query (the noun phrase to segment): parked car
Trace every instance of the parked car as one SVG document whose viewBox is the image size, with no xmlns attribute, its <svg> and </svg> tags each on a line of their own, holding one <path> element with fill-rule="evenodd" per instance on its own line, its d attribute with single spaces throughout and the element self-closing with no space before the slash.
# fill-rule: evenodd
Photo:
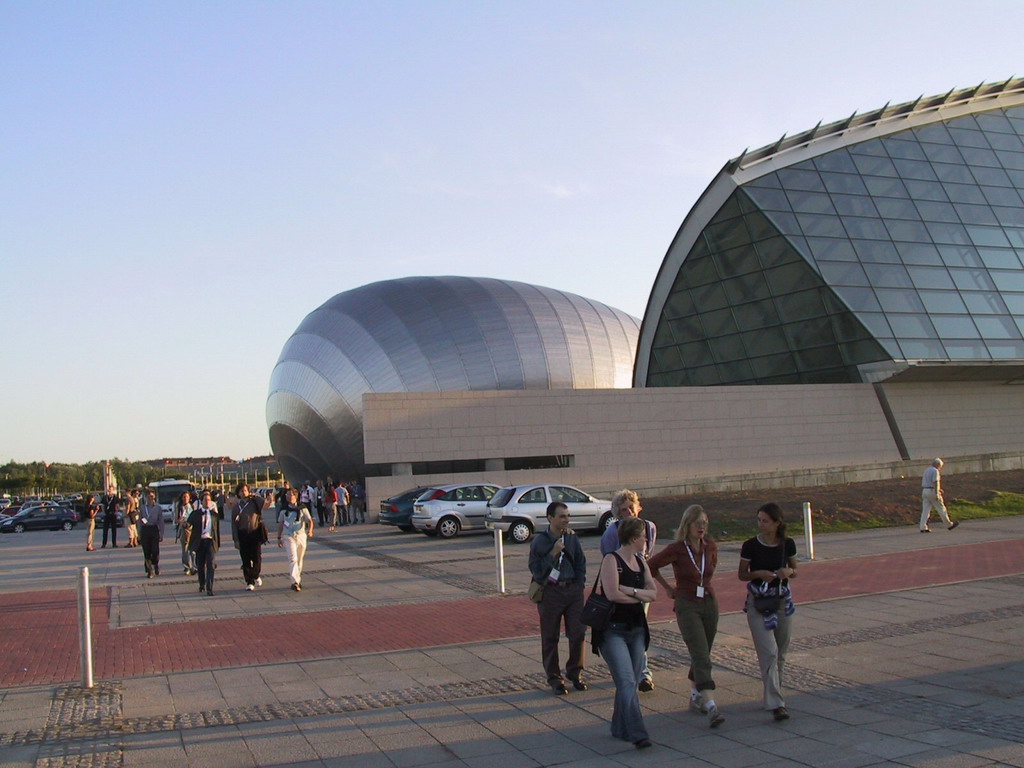
<svg viewBox="0 0 1024 768">
<path fill-rule="evenodd" d="M 57 502 L 48 500 L 30 500 L 32 501 L 27 501 L 20 506 L 20 511 L 25 511 L 38 508 L 67 508 Z"/>
<path fill-rule="evenodd" d="M 9 498 L 0 498 L 0 510 L 4 510 L 12 505 L 12 500 Z"/>
<path fill-rule="evenodd" d="M 21 533 L 31 530 L 72 530 L 79 520 L 78 514 L 73 510 L 57 505 L 21 509 L 17 515 L 0 522 L 0 533 Z"/>
<path fill-rule="evenodd" d="M 452 538 L 464 529 L 484 529 L 487 510 L 487 503 L 499 489 L 497 485 L 485 483 L 475 483 L 439 486 L 422 495 L 414 502 L 411 522 L 415 530 L 431 536 L 439 536 L 443 538 Z"/>
<path fill-rule="evenodd" d="M 489 502 L 485 523 L 488 528 L 504 531 L 510 541 L 517 543 L 528 542 L 536 531 L 546 530 L 548 523 L 546 512 L 549 502 L 560 501 L 567 505 L 571 518 L 571 527 L 575 530 L 589 530 L 604 531 L 613 519 L 610 500 L 598 499 L 572 486 L 553 484 L 523 484 L 500 489 Z"/>
<path fill-rule="evenodd" d="M 413 530 L 411 519 L 413 512 L 413 503 L 430 488 L 428 487 L 417 487 L 402 492 L 381 501 L 380 505 L 379 524 L 397 526 L 400 530 L 408 532 Z"/>
</svg>

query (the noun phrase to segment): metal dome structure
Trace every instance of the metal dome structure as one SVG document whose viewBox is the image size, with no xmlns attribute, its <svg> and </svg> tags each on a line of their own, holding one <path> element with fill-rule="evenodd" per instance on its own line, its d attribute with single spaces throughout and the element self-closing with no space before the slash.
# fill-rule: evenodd
<svg viewBox="0 0 1024 768">
<path fill-rule="evenodd" d="M 727 162 L 686 218 L 667 253 L 651 293 L 641 332 L 634 382 L 637 387 L 902 381 L 1019 380 L 1024 374 L 1024 78 L 1016 78 L 886 107 L 808 130 Z"/>
<path fill-rule="evenodd" d="M 272 449 L 288 478 L 299 481 L 317 477 L 351 478 L 363 474 L 362 399 L 365 393 L 598 388 L 628 388 L 631 384 L 640 321 L 609 306 L 563 291 L 506 280 L 445 276 L 405 278 L 374 283 L 338 294 L 308 315 L 287 341 L 272 373 L 267 405 L 267 419 Z"/>
</svg>

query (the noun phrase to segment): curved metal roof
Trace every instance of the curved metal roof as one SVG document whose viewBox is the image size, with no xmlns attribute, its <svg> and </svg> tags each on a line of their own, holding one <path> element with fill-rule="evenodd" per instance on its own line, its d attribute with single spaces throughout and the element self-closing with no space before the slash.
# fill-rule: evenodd
<svg viewBox="0 0 1024 768">
<path fill-rule="evenodd" d="M 287 341 L 272 374 L 267 404 L 267 418 L 273 452 L 291 478 L 348 477 L 363 473 L 362 400 L 364 393 L 630 387 L 639 325 L 636 319 L 609 306 L 567 292 L 508 280 L 447 276 L 405 278 L 374 283 L 338 294 L 308 315 Z"/>
</svg>

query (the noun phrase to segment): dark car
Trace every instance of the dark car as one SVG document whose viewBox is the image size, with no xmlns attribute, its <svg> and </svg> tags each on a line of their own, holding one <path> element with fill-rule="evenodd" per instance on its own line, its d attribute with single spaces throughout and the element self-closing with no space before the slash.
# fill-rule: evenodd
<svg viewBox="0 0 1024 768">
<path fill-rule="evenodd" d="M 79 520 L 79 514 L 70 508 L 59 506 L 46 506 L 22 510 L 12 517 L 0 522 L 0 533 L 20 533 L 31 530 L 72 530 Z"/>
<path fill-rule="evenodd" d="M 413 513 L 413 504 L 419 497 L 431 489 L 430 487 L 419 487 L 407 490 L 381 501 L 380 506 L 379 523 L 383 525 L 390 525 L 397 526 L 400 530 L 408 532 L 414 530 L 411 520 Z"/>
</svg>

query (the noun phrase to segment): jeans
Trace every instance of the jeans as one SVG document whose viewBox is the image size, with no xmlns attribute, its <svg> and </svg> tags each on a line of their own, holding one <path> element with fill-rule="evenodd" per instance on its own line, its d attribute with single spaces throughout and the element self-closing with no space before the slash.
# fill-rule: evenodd
<svg viewBox="0 0 1024 768">
<path fill-rule="evenodd" d="M 612 736 L 635 743 L 649 737 L 643 721 L 637 686 L 641 678 L 645 653 L 646 632 L 643 626 L 628 628 L 625 624 L 613 622 L 605 630 L 600 646 L 601 654 L 609 668 L 616 687 L 611 729 Z"/>
<path fill-rule="evenodd" d="M 157 525 L 145 525 L 141 527 L 140 538 L 140 542 L 142 547 L 147 575 L 151 574 L 159 570 L 160 540 L 160 534 Z"/>
</svg>

